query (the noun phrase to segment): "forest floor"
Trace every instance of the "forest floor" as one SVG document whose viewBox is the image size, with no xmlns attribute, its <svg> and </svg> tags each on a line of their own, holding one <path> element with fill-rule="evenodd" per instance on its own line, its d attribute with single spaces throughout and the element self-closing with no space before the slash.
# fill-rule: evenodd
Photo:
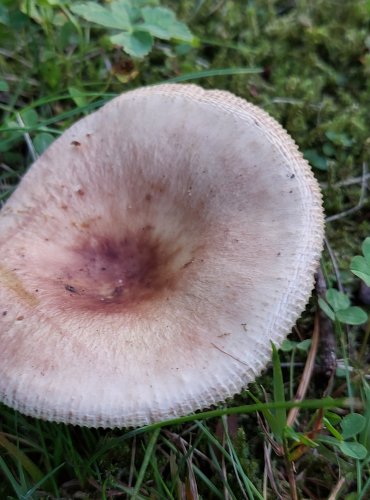
<svg viewBox="0 0 370 500">
<path fill-rule="evenodd" d="M 82 428 L 31 419 L 1 404 L 0 409 L 0 498 L 68 498 L 235 499 L 289 498 L 364 500 L 370 497 L 370 434 L 369 339 L 370 323 L 351 315 L 353 305 L 368 313 L 370 304 L 370 244 L 361 245 L 370 234 L 368 189 L 370 148 L 370 0 L 248 0 L 162 1 L 192 32 L 190 39 L 183 25 L 177 25 L 177 34 L 140 39 L 136 46 L 127 41 L 126 53 L 109 39 L 112 29 L 88 21 L 66 0 L 1 0 L 0 5 L 0 111 L 3 119 L 0 129 L 0 200 L 5 201 L 15 188 L 25 170 L 67 126 L 124 91 L 159 82 L 191 82 L 232 92 L 265 109 L 287 129 L 312 167 L 322 189 L 326 218 L 326 238 L 319 285 L 302 317 L 266 371 L 246 391 L 214 410 L 138 429 L 107 430 Z M 307 385 L 298 416 L 291 411 L 298 386 Z M 353 258 L 365 254 L 363 276 L 355 276 Z M 159 6 L 158 1 L 142 0 L 136 6 Z M 270 411 L 264 402 L 278 403 Z M 122 4 L 133 6 L 133 0 L 123 0 Z M 280 427 L 273 426 L 273 419 L 280 419 Z M 321 312 L 316 298 L 321 297 Z"/>
</svg>

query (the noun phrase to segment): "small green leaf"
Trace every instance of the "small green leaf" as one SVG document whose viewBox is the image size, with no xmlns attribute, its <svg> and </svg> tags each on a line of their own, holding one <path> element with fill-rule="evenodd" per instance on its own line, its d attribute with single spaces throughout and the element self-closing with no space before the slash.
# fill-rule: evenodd
<svg viewBox="0 0 370 500">
<path fill-rule="evenodd" d="M 355 442 L 348 442 L 344 441 L 339 444 L 339 448 L 343 454 L 352 458 L 358 459 L 362 459 L 366 458 L 367 454 L 367 450 L 364 446 L 359 443 Z"/>
<path fill-rule="evenodd" d="M 345 133 L 339 133 L 332 131 L 328 130 L 325 134 L 328 139 L 333 143 L 340 146 L 347 147 L 351 146 L 353 142 L 351 138 Z"/>
<path fill-rule="evenodd" d="M 15 129 L 10 132 L 4 134 L 4 138 L 0 140 L 0 153 L 4 153 L 10 151 L 14 145 L 22 139 L 22 134 L 21 130 L 16 130 L 19 125 L 18 123 L 10 119 L 5 121 L 4 126 Z"/>
<path fill-rule="evenodd" d="M 296 347 L 297 343 L 293 341 L 288 340 L 290 339 L 285 339 L 280 347 L 280 349 L 284 352 L 289 352 L 293 350 Z"/>
<path fill-rule="evenodd" d="M 324 423 L 326 428 L 327 428 L 332 435 L 333 436 L 339 441 L 343 441 L 343 438 L 341 434 L 337 431 L 329 420 L 328 418 L 324 417 L 323 420 Z"/>
<path fill-rule="evenodd" d="M 304 156 L 307 161 L 314 167 L 318 169 L 323 171 L 327 171 L 328 169 L 328 164 L 326 158 L 319 154 L 316 150 L 312 149 L 309 149 L 304 151 Z"/>
<path fill-rule="evenodd" d="M 326 435 L 319 435 L 316 437 L 316 441 L 330 445 L 334 447 L 339 447 L 340 444 L 345 441 L 340 441 L 336 438 L 332 436 Z"/>
<path fill-rule="evenodd" d="M 334 311 L 335 312 L 336 312 L 343 309 L 347 309 L 350 305 L 350 300 L 348 296 L 341 292 L 335 289 L 331 288 L 326 292 L 326 299 Z"/>
<path fill-rule="evenodd" d="M 301 433 L 297 432 L 292 428 L 290 426 L 286 426 L 284 430 L 284 435 L 295 442 L 298 443 L 314 448 L 318 446 L 318 444 L 311 439 L 309 438 L 305 435 Z"/>
<path fill-rule="evenodd" d="M 42 10 L 35 0 L 31 1 L 31 0 L 26 1 L 28 2 L 22 2 L 20 6 L 21 11 L 32 19 L 38 24 L 42 24 L 43 21 Z"/>
<path fill-rule="evenodd" d="M 357 255 L 352 259 L 351 264 L 351 270 L 355 276 L 357 276 L 365 282 L 367 286 L 370 286 L 370 238 L 366 238 L 362 244 L 361 248 L 364 255 Z"/>
<path fill-rule="evenodd" d="M 105 27 L 110 28 L 127 30 L 131 28 L 130 20 L 128 14 L 123 5 L 119 8 L 113 4 L 114 8 L 114 11 L 109 10 L 101 5 L 91 1 L 70 6 L 71 11 L 86 20 Z"/>
<path fill-rule="evenodd" d="M 364 241 L 362 245 L 362 251 L 366 260 L 370 267 L 370 237 L 367 237 Z"/>
<path fill-rule="evenodd" d="M 335 156 L 335 149 L 332 144 L 328 143 L 324 143 L 323 146 L 323 153 L 327 156 Z"/>
<path fill-rule="evenodd" d="M 359 496 L 358 496 L 357 492 L 352 492 L 346 495 L 345 496 L 343 500 L 359 500 Z M 364 498 L 363 496 L 362 498 Z"/>
<path fill-rule="evenodd" d="M 363 415 L 356 413 L 352 413 L 345 416 L 341 422 L 342 434 L 344 439 L 352 438 L 361 432 L 364 428 L 366 423 L 366 419 Z"/>
<path fill-rule="evenodd" d="M 43 132 L 41 132 L 36 135 L 33 141 L 34 149 L 35 147 L 36 152 L 40 155 L 45 151 L 54 140 L 54 138 L 51 134 Z"/>
<path fill-rule="evenodd" d="M 350 268 L 353 274 L 355 275 L 364 281 L 367 286 L 370 286 L 370 265 L 367 261 L 363 256 L 356 256 L 352 258 Z"/>
<path fill-rule="evenodd" d="M 287 425 L 284 430 L 284 435 L 287 439 L 288 438 L 297 443 L 299 443 L 301 442 L 300 435 L 291 427 Z"/>
<path fill-rule="evenodd" d="M 367 321 L 368 317 L 365 311 L 359 307 L 353 306 L 343 310 L 339 310 L 335 313 L 338 320 L 343 323 L 350 325 L 359 325 L 364 323 Z"/>
<path fill-rule="evenodd" d="M 112 2 L 110 6 L 112 14 L 114 15 L 117 21 L 120 25 L 120 29 L 127 30 L 131 30 L 132 28 L 131 22 L 130 15 L 127 8 L 122 1 L 114 1 L 116 2 Z"/>
<path fill-rule="evenodd" d="M 365 426 L 361 433 L 359 439 L 360 443 L 364 445 L 370 453 L 370 386 L 364 380 L 363 385 L 363 396 L 364 408 Z"/>
<path fill-rule="evenodd" d="M 123 50 L 133 57 L 141 58 L 147 55 L 150 51 L 153 45 L 153 40 L 152 36 L 148 33 L 143 31 L 135 31 L 132 33 L 121 33 L 110 37 L 111 42 L 116 45 L 121 46 Z"/>
<path fill-rule="evenodd" d="M 112 7 L 112 10 L 116 10 L 118 8 L 123 7 L 127 13 L 128 16 L 130 21 L 131 25 L 135 25 L 142 18 L 141 13 L 141 7 L 139 0 L 135 0 L 135 3 L 130 0 L 116 0 L 114 3 L 114 7 Z M 148 4 L 148 2 L 145 3 Z"/>
<path fill-rule="evenodd" d="M 144 23 L 138 26 L 142 30 L 149 32 L 152 36 L 167 40 L 173 38 L 184 41 L 192 41 L 193 35 L 185 24 L 177 20 L 174 12 L 168 8 L 162 7 L 144 7 L 142 12 Z"/>
<path fill-rule="evenodd" d="M 311 339 L 305 339 L 297 344 L 297 349 L 307 352 L 309 349 L 312 343 Z"/>
<path fill-rule="evenodd" d="M 5 92 L 9 91 L 9 87 L 8 83 L 4 80 L 0 80 L 0 90 L 1 92 Z"/>
<path fill-rule="evenodd" d="M 333 321 L 335 321 L 335 314 L 334 312 L 326 302 L 320 297 L 318 301 L 320 307 L 325 314 Z"/>
<path fill-rule="evenodd" d="M 341 366 L 337 366 L 336 369 L 336 376 L 339 378 L 346 378 L 347 374 L 348 373 L 346 368 Z"/>
<path fill-rule="evenodd" d="M 324 412 L 325 418 L 333 425 L 338 424 L 340 421 L 341 423 L 341 417 L 335 413 L 328 410 Z"/>
<path fill-rule="evenodd" d="M 8 25 L 9 21 L 8 9 L 4 6 L 0 4 L 0 24 L 3 24 Z"/>
<path fill-rule="evenodd" d="M 70 95 L 73 100 L 78 107 L 83 107 L 87 105 L 87 101 L 85 96 L 83 92 L 77 88 L 72 86 L 71 85 L 68 89 Z"/>
<path fill-rule="evenodd" d="M 20 115 L 25 127 L 30 128 L 32 128 L 36 126 L 38 121 L 38 116 L 37 112 L 33 109 L 27 109 L 20 112 Z"/>
</svg>

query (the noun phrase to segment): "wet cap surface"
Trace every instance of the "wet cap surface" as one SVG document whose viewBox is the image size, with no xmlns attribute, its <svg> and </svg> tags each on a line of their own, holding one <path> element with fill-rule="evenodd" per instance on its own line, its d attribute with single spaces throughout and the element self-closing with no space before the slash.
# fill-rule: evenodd
<svg viewBox="0 0 370 500">
<path fill-rule="evenodd" d="M 319 189 L 308 165 L 286 132 L 268 114 L 225 91 L 206 91 L 194 85 L 164 85 L 127 92 L 71 127 L 34 163 L 0 213 L 0 241 L 2 260 L 0 267 L 0 400 L 27 414 L 50 420 L 97 427 L 136 426 L 181 415 L 209 406 L 235 394 L 255 378 L 270 359 L 271 341 L 280 344 L 303 310 L 311 291 L 323 240 L 323 217 Z"/>
</svg>

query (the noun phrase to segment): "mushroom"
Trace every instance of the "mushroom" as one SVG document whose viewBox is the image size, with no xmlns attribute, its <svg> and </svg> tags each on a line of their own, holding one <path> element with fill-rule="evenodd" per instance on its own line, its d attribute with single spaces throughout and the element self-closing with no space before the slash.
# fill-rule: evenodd
<svg viewBox="0 0 370 500">
<path fill-rule="evenodd" d="M 239 392 L 260 373 L 270 358 L 272 341 L 279 346 L 303 310 L 311 292 L 323 240 L 323 214 L 319 189 L 308 165 L 282 127 L 265 112 L 226 91 L 204 90 L 196 85 L 163 85 L 126 92 L 72 126 L 34 163 L 0 213 L 0 316 L 0 401 L 28 415 L 50 420 L 94 427 L 136 426 L 183 415 L 219 402 Z"/>
</svg>

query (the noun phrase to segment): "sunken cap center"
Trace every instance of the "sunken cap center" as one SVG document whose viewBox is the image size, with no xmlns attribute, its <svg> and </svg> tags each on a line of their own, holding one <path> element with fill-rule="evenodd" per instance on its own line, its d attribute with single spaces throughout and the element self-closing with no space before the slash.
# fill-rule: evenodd
<svg viewBox="0 0 370 500">
<path fill-rule="evenodd" d="M 174 289 L 181 275 L 192 261 L 192 256 L 180 242 L 168 241 L 155 235 L 155 230 L 153 226 L 147 225 L 136 231 L 125 231 L 119 237 L 97 236 L 84 237 L 73 248 L 70 254 L 69 263 L 63 266 L 58 281 L 64 299 L 76 309 L 112 312 L 121 312 L 132 307 L 154 299 Z"/>
</svg>

